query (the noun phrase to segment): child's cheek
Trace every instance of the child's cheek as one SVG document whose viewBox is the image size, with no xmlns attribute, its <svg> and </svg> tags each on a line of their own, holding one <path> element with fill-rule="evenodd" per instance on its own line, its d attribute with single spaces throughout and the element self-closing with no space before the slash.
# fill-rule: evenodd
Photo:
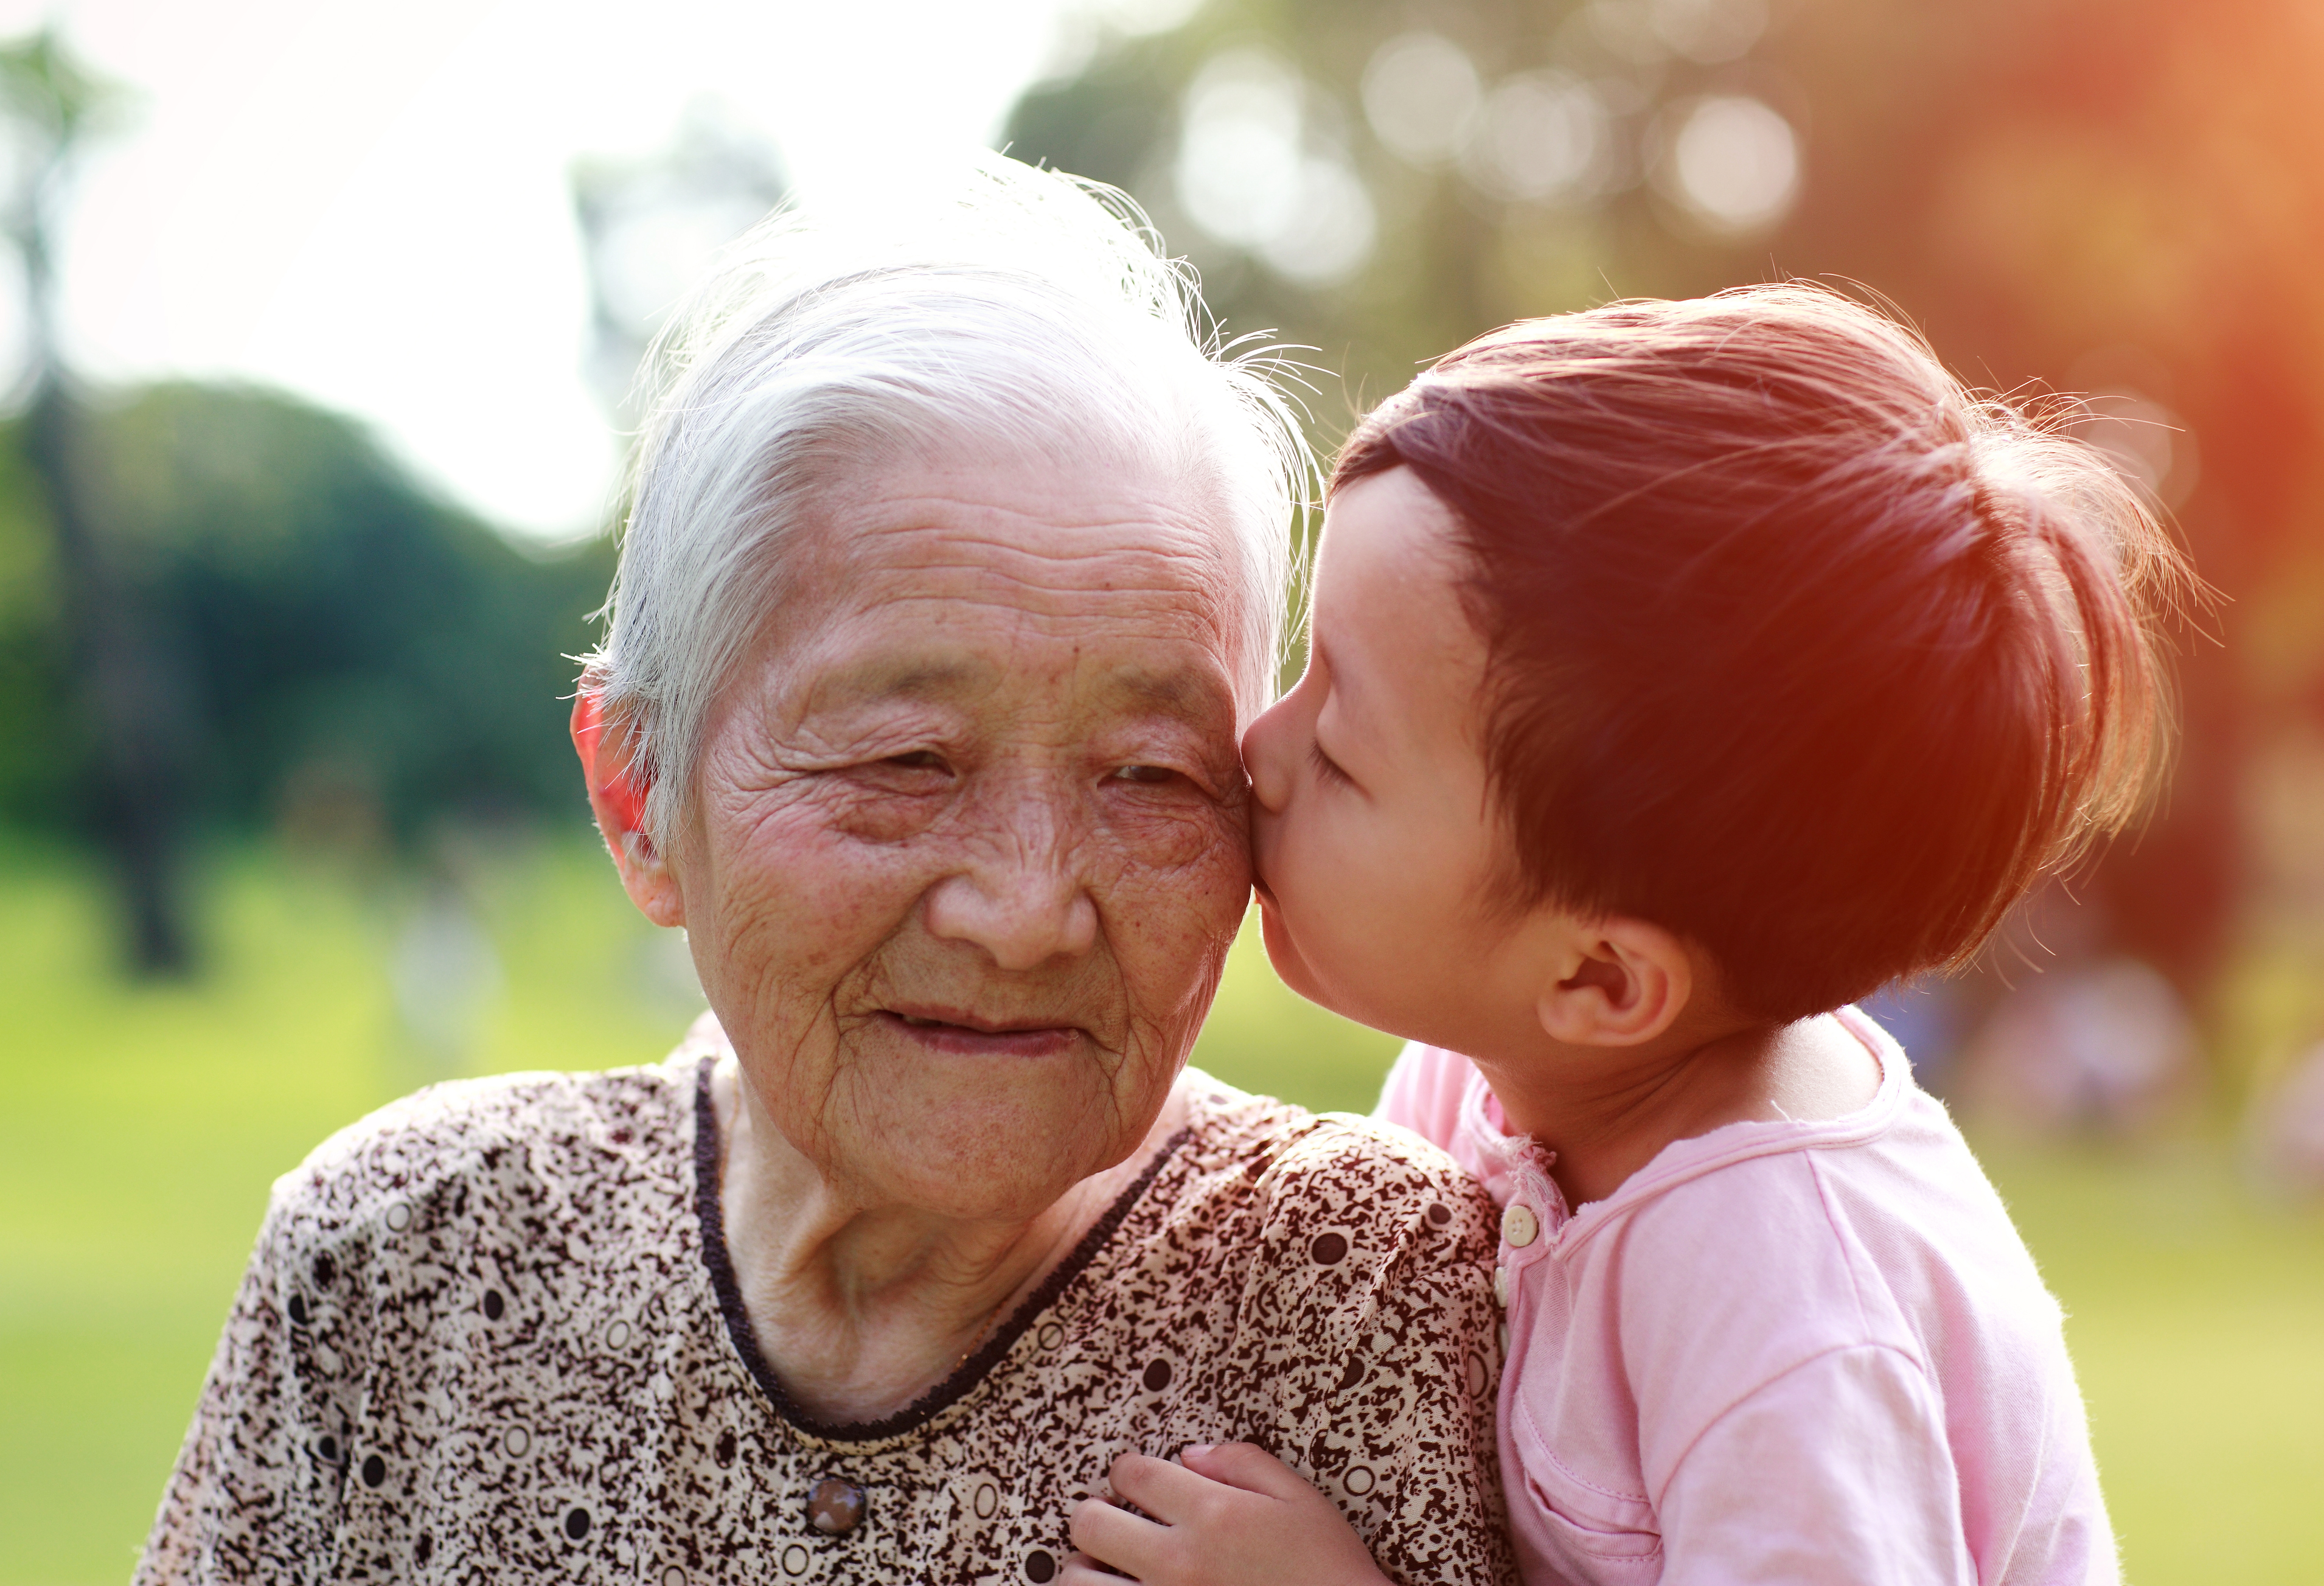
<svg viewBox="0 0 2324 1586">
<path fill-rule="evenodd" d="M 1377 901 L 1372 878 L 1373 854 L 1364 843 L 1366 834 L 1334 811 L 1314 811 L 1305 819 L 1295 818 L 1285 844 L 1292 890 L 1285 901 L 1288 924 L 1311 959 L 1333 956 L 1330 946 L 1339 939 L 1360 933 Z"/>
</svg>

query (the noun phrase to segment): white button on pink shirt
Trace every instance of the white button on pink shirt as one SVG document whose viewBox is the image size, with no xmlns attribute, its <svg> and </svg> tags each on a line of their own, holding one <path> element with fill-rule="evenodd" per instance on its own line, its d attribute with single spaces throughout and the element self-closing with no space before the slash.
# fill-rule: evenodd
<svg viewBox="0 0 2324 1586">
<path fill-rule="evenodd" d="M 1738 1122 L 1670 1146 L 1612 1195 L 1571 1213 L 1530 1139 L 1508 1134 L 1490 1090 L 1464 1057 L 1410 1046 L 1388 1079 L 1379 1114 L 1445 1147 L 1505 1206 L 1500 1265 L 1508 1340 L 1500 1391 L 1499 1442 L 1513 1533 L 1526 1581 L 1588 1583 L 2056 1586 L 2117 1581 L 2116 1555 L 2057 1308 L 1995 1193 L 1942 1107 L 1914 1086 L 1902 1049 L 1852 1008 L 1833 1015 L 1877 1056 L 1884 1076 L 1875 1099 L 1861 1111 L 1827 1122 Z"/>
</svg>

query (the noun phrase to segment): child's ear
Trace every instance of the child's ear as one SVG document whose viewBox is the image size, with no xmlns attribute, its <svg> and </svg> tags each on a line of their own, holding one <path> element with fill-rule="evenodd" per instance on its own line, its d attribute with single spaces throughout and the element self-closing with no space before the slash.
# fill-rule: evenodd
<svg viewBox="0 0 2324 1586">
<path fill-rule="evenodd" d="M 1693 963 L 1683 943 L 1672 932 L 1646 921 L 1620 917 L 1573 922 L 1553 970 L 1556 979 L 1539 997 L 1536 1012 L 1542 1028 L 1554 1040 L 1573 1046 L 1628 1047 L 1649 1042 L 1667 1031 L 1683 1012 L 1694 991 Z"/>
<path fill-rule="evenodd" d="M 646 786 L 635 777 L 629 733 L 622 723 L 604 715 L 596 691 L 585 686 L 576 697 L 570 725 L 572 740 L 585 772 L 585 784 L 593 814 L 633 903 L 657 926 L 677 927 L 685 925 L 682 894 L 666 860 L 645 830 Z"/>
</svg>

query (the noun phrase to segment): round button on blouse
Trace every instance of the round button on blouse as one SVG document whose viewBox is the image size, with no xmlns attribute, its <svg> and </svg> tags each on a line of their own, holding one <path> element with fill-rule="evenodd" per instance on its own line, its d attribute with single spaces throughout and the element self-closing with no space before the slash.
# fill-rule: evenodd
<svg viewBox="0 0 2324 1586">
<path fill-rule="evenodd" d="M 1506 1267 L 1497 1266 L 1494 1272 L 1493 1284 L 1494 1294 L 1498 1305 L 1504 1309 L 1508 1307 L 1509 1292 L 1508 1270 Z"/>
<path fill-rule="evenodd" d="M 1532 1209 L 1522 1203 L 1512 1202 L 1504 1211 L 1501 1222 L 1502 1237 L 1511 1247 L 1525 1248 L 1534 1242 L 1540 1231 L 1538 1220 Z"/>
<path fill-rule="evenodd" d="M 809 1524 L 821 1534 L 837 1535 L 852 1531 L 862 1519 L 866 1507 L 866 1494 L 861 1487 L 835 1478 L 825 1478 L 816 1482 L 809 1492 L 807 1504 Z"/>
</svg>

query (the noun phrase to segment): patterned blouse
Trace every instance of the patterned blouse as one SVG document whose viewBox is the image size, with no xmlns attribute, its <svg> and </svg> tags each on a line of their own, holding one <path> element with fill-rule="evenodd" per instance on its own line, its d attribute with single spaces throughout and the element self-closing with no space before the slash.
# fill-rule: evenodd
<svg viewBox="0 0 2324 1586">
<path fill-rule="evenodd" d="M 1250 1439 L 1281 1456 L 1338 1501 L 1389 1574 L 1410 1584 L 1514 1581 L 1494 1462 L 1494 1221 L 1484 1195 L 1433 1147 L 1344 1118 L 1321 1118 L 1194 1076 L 1189 1121 L 992 1338 L 919 1401 L 873 1424 L 826 1425 L 794 1406 L 755 1344 L 723 1240 L 709 1059 L 684 1051 L 659 1065 L 604 1074 L 515 1075 L 433 1087 L 350 1127 L 280 1182 L 137 1575 L 138 1581 L 597 1581 L 663 1586 L 716 1581 L 1047 1582 L 1070 1552 L 1066 1512 L 1128 1448 L 1166 1457 L 1188 1443 Z"/>
</svg>

